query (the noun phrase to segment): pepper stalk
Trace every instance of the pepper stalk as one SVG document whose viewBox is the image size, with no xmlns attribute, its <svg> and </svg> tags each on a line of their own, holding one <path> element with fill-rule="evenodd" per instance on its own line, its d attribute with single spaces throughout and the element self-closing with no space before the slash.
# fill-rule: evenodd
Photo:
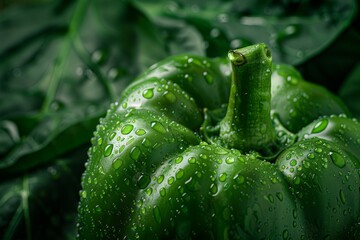
<svg viewBox="0 0 360 240">
<path fill-rule="evenodd" d="M 266 155 L 273 154 L 277 139 L 275 128 L 271 119 L 271 73 L 272 57 L 269 48 L 264 44 L 258 44 L 243 48 L 229 51 L 228 55 L 232 68 L 232 77 L 229 101 L 226 114 L 220 124 L 220 138 L 222 143 L 227 146 L 246 152 L 254 150 Z"/>
</svg>

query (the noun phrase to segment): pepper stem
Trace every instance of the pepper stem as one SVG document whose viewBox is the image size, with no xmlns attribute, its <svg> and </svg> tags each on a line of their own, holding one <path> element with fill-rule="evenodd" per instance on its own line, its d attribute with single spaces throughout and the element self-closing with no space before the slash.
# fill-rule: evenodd
<svg viewBox="0 0 360 240">
<path fill-rule="evenodd" d="M 245 152 L 254 150 L 266 155 L 273 154 L 277 139 L 275 128 L 272 122 L 270 113 L 271 109 L 271 69 L 272 59 L 270 49 L 264 44 L 258 44 L 243 48 L 229 51 L 228 56 L 232 66 L 232 78 L 229 101 L 226 114 L 220 123 L 220 138 L 222 143 L 229 147 L 235 148 Z"/>
</svg>

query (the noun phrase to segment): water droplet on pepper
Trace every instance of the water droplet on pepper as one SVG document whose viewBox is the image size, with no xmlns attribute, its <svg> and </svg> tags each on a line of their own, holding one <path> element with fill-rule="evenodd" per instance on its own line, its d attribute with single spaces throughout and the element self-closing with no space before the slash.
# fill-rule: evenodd
<svg viewBox="0 0 360 240">
<path fill-rule="evenodd" d="M 221 182 L 225 182 L 227 178 L 227 174 L 226 173 L 222 173 L 221 175 L 220 173 L 219 179 Z"/>
<path fill-rule="evenodd" d="M 321 120 L 315 124 L 314 128 L 312 129 L 311 133 L 319 133 L 325 130 L 328 125 L 328 119 L 323 119 Z"/>
<path fill-rule="evenodd" d="M 155 121 L 151 123 L 151 128 L 160 133 L 166 133 L 166 129 L 165 128 L 160 122 Z"/>
<path fill-rule="evenodd" d="M 188 160 L 189 163 L 192 164 L 196 163 L 196 158 L 194 157 L 190 157 Z"/>
<path fill-rule="evenodd" d="M 135 146 L 135 148 L 134 146 L 130 152 L 130 156 L 133 160 L 137 160 L 139 157 L 141 153 L 141 152 L 140 148 L 139 148 Z"/>
<path fill-rule="evenodd" d="M 137 181 L 137 186 L 141 189 L 145 189 L 149 184 L 151 179 L 149 178 L 151 177 L 145 174 L 144 174 L 142 175 L 141 175 Z"/>
<path fill-rule="evenodd" d="M 245 177 L 241 175 L 236 175 L 234 178 L 234 179 L 237 184 L 241 184 L 245 182 Z"/>
<path fill-rule="evenodd" d="M 175 177 L 176 175 L 176 179 L 181 179 L 184 175 L 184 170 L 182 169 L 180 169 L 176 172 Z"/>
<path fill-rule="evenodd" d="M 346 200 L 344 192 L 341 190 L 340 189 L 339 195 L 340 199 L 343 204 L 346 204 Z"/>
<path fill-rule="evenodd" d="M 112 163 L 112 167 L 116 170 L 120 168 L 123 163 L 121 159 L 120 158 L 116 158 Z"/>
<path fill-rule="evenodd" d="M 345 159 L 338 153 L 336 152 L 331 152 L 330 155 L 330 157 L 333 162 L 337 167 L 342 168 L 346 165 Z"/>
<path fill-rule="evenodd" d="M 175 163 L 178 164 L 182 162 L 183 158 L 180 156 L 175 159 Z"/>
<path fill-rule="evenodd" d="M 235 162 L 235 161 L 234 157 L 227 157 L 225 161 L 226 161 L 227 164 L 231 164 Z"/>
<path fill-rule="evenodd" d="M 153 215 L 155 219 L 155 221 L 159 224 L 161 224 L 161 214 L 160 210 L 158 206 L 154 206 L 153 211 Z"/>
<path fill-rule="evenodd" d="M 143 91 L 142 96 L 147 99 L 151 99 L 154 95 L 153 90 L 153 88 L 149 88 L 151 89 L 147 89 Z"/>
<path fill-rule="evenodd" d="M 297 161 L 294 159 L 293 158 L 290 162 L 291 167 L 292 166 L 296 166 L 297 165 Z"/>
<path fill-rule="evenodd" d="M 147 133 L 146 132 L 144 129 L 139 129 L 135 131 L 135 134 L 139 136 L 141 136 Z"/>
<path fill-rule="evenodd" d="M 82 198 L 86 198 L 87 196 L 87 192 L 84 190 L 82 190 L 80 194 Z"/>
<path fill-rule="evenodd" d="M 111 155 L 113 148 L 113 144 L 110 144 L 106 146 L 104 150 L 104 156 L 107 157 Z"/>
<path fill-rule="evenodd" d="M 161 197 L 165 197 L 166 195 L 166 189 L 165 188 L 161 188 L 160 191 L 160 195 Z"/>
<path fill-rule="evenodd" d="M 213 183 L 210 187 L 210 190 L 211 194 L 215 195 L 218 191 L 218 186 L 217 185 Z"/>
<path fill-rule="evenodd" d="M 176 102 L 177 98 L 175 94 L 169 91 L 165 91 L 164 93 L 164 97 L 170 102 L 172 103 Z"/>
<path fill-rule="evenodd" d="M 125 135 L 128 135 L 133 130 L 134 126 L 131 124 L 127 124 L 123 126 L 121 130 L 121 133 Z"/>
</svg>

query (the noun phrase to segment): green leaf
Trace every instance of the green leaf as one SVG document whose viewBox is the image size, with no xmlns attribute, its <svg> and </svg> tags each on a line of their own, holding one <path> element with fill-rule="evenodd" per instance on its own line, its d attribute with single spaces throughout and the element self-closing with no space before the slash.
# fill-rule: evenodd
<svg viewBox="0 0 360 240">
<path fill-rule="evenodd" d="M 342 98 L 349 108 L 352 113 L 353 113 L 355 117 L 360 118 L 360 93 L 359 95 L 360 89 L 360 62 L 359 60 L 356 66 L 355 66 L 346 79 L 339 92 L 339 96 Z"/>
<path fill-rule="evenodd" d="M 0 16 L 0 32 L 9 36 L 0 48 L 0 84 L 0 105 L 1 119 L 12 122 L 19 136 L 18 141 L 7 145 L 1 153 L 8 153 L 0 161 L 0 170 L 2 177 L 24 171 L 46 163 L 56 157 L 89 141 L 100 117 L 104 115 L 110 103 L 116 100 L 123 88 L 136 76 L 150 65 L 165 57 L 166 50 L 157 28 L 139 11 L 131 3 L 124 1 L 78 1 L 71 5 L 61 5 L 50 2 L 35 4 L 28 8 L 10 8 Z M 19 24 L 19 30 L 26 29 L 20 33 L 11 27 Z M 7 141 L 6 135 L 0 135 L 2 141 Z M 28 16 L 32 17 L 34 22 L 29 20 Z"/>
<path fill-rule="evenodd" d="M 358 63 L 360 54 L 360 31 L 355 28 L 352 26 L 344 32 L 337 40 L 326 49 L 313 58 L 298 66 L 304 78 L 308 80 L 327 87 L 327 88 L 335 93 L 339 93 L 339 90 L 342 84 L 355 66 Z M 356 88 L 356 85 L 352 86 Z"/>
<path fill-rule="evenodd" d="M 18 239 L 52 239 L 57 240 L 68 239 L 75 236 L 75 229 L 74 229 L 76 218 L 75 214 L 77 207 L 77 202 L 79 198 L 80 182 L 79 176 L 84 169 L 84 163 L 86 159 L 86 151 L 88 144 L 82 148 L 63 157 L 55 160 L 53 165 L 47 166 L 30 173 L 0 183 L 0 233 L 3 240 Z"/>
<path fill-rule="evenodd" d="M 156 23 L 158 27 L 162 30 L 166 44 L 166 48 L 170 55 L 174 55 L 186 53 L 204 56 L 206 55 L 204 45 L 203 37 L 195 27 L 191 25 L 180 19 L 158 18 L 160 19 L 156 19 Z"/>
<path fill-rule="evenodd" d="M 16 128 L 16 126 L 13 122 L 4 120 L 5 121 L 0 121 L 0 156 L 6 154 L 15 144 L 15 143 L 19 141 L 19 137 L 18 132 Z"/>
<path fill-rule="evenodd" d="M 147 1 L 137 0 L 144 11 L 154 19 L 165 16 L 171 18 L 182 19 L 196 26 L 206 42 L 218 42 L 215 46 L 223 46 L 225 52 L 230 48 L 240 47 L 249 43 L 262 42 L 266 43 L 270 46 L 275 61 L 296 65 L 304 62 L 316 55 L 329 46 L 351 23 L 356 13 L 357 5 L 355 0 L 326 0 L 314 2 L 305 0 L 301 1 L 289 0 L 285 1 L 265 0 L 210 1 L 164 1 Z M 203 29 L 198 21 L 207 22 L 212 27 Z M 213 52 L 212 45 L 208 44 L 208 52 Z M 227 39 L 227 44 L 223 41 Z"/>
<path fill-rule="evenodd" d="M 6 122 L 6 126 L 9 130 L 6 132 L 10 133 L 10 127 L 12 127 L 12 136 L 8 133 L 8 138 L 3 137 L 2 141 L 12 138 L 14 143 L 17 139 L 18 141 L 17 145 L 8 152 L 4 158 L 0 162 L 0 179 L 20 173 L 46 163 L 48 161 L 53 161 L 54 158 L 89 141 L 93 134 L 93 130 L 98 123 L 99 118 L 103 116 L 103 109 L 98 110 L 94 109 L 89 109 L 93 112 L 90 112 L 86 106 L 78 107 L 78 109 L 73 108 L 72 111 L 64 111 L 57 113 L 53 113 L 47 117 L 44 117 L 32 131 L 29 135 L 20 140 L 15 137 L 17 133 L 16 132 L 15 126 L 9 126 L 10 122 Z"/>
</svg>

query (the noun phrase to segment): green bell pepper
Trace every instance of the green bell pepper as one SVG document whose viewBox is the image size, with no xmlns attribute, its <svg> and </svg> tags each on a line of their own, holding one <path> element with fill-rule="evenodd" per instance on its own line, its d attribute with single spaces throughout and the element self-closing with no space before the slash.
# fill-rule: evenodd
<svg viewBox="0 0 360 240">
<path fill-rule="evenodd" d="M 134 81 L 123 93 L 118 102 L 113 103 L 105 118 L 101 119 L 93 138 L 86 170 L 83 176 L 78 225 L 78 239 L 348 239 L 359 239 L 360 235 L 360 124 L 350 114 L 342 102 L 325 88 L 305 81 L 292 66 L 272 64 L 271 52 L 265 44 L 258 44 L 239 49 L 229 51 L 228 59 L 211 59 L 189 55 L 173 56 L 151 67 Z"/>
</svg>

